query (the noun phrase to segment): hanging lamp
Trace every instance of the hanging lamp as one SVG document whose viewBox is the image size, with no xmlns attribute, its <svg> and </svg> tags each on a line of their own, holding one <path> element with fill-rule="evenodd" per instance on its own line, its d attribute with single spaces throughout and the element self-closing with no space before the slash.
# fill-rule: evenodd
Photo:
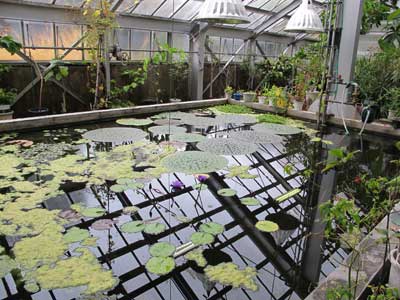
<svg viewBox="0 0 400 300">
<path fill-rule="evenodd" d="M 250 23 L 250 20 L 247 14 L 246 10 L 244 6 L 240 0 L 206 0 L 202 6 L 198 15 L 195 19 L 196 20 L 211 23 L 236 24 Z"/>
<path fill-rule="evenodd" d="M 314 33 L 323 32 L 324 30 L 321 20 L 319 16 L 315 10 L 312 4 L 312 0 L 302 0 L 301 4 L 290 18 L 284 30 L 288 32 L 303 33 Z"/>
</svg>

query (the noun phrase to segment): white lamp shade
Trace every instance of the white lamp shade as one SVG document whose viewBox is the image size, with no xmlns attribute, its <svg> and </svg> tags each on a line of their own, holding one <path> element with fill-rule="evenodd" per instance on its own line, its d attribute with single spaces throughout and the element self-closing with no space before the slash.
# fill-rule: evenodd
<svg viewBox="0 0 400 300">
<path fill-rule="evenodd" d="M 246 10 L 244 6 L 240 0 L 206 0 L 202 6 L 196 20 L 201 21 L 212 23 L 237 24 L 250 23 Z"/>
<path fill-rule="evenodd" d="M 303 0 L 301 5 L 297 8 L 293 15 L 290 18 L 286 26 L 285 31 L 299 33 L 312 33 L 323 32 L 324 30 L 322 23 L 319 16 L 313 8 L 313 5 L 308 3 L 308 0 Z"/>
</svg>

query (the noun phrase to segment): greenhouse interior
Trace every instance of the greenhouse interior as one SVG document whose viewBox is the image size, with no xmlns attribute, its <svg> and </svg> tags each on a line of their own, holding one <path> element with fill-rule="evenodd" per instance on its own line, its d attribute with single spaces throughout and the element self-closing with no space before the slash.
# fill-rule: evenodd
<svg viewBox="0 0 400 300">
<path fill-rule="evenodd" d="M 0 299 L 11 300 L 218 300 L 357 300 L 400 300 L 400 0 L 0 0 Z"/>
</svg>

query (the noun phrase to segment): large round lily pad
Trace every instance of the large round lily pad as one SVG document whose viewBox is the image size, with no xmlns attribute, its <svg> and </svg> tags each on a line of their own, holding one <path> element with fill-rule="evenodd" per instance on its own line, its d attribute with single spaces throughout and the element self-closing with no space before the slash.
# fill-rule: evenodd
<svg viewBox="0 0 400 300">
<path fill-rule="evenodd" d="M 164 275 L 170 273 L 175 267 L 175 260 L 171 257 L 153 257 L 148 260 L 148 261 L 145 266 L 147 270 L 148 271 L 154 274 L 159 275 Z"/>
<path fill-rule="evenodd" d="M 164 126 L 174 126 L 181 125 L 184 123 L 180 120 L 174 119 L 158 119 L 153 122 L 155 125 Z"/>
<path fill-rule="evenodd" d="M 144 230 L 143 230 L 145 233 L 154 235 L 159 234 L 165 231 L 166 229 L 166 225 L 161 223 L 148 223 L 150 224 L 145 224 Z"/>
<path fill-rule="evenodd" d="M 153 122 L 152 120 L 148 118 L 144 119 L 130 118 L 127 118 L 123 119 L 119 119 L 115 122 L 120 125 L 131 126 L 138 126 L 136 127 L 146 126 L 152 124 Z"/>
<path fill-rule="evenodd" d="M 166 242 L 158 242 L 150 247 L 149 251 L 150 253 L 153 257 L 168 257 L 173 255 L 176 249 L 176 248 L 173 244 Z"/>
<path fill-rule="evenodd" d="M 223 125 L 226 123 L 221 121 L 215 118 L 207 117 L 198 117 L 194 115 L 192 116 L 187 116 L 181 119 L 183 120 L 184 124 L 200 128 L 205 128 L 210 126 L 214 126 Z"/>
<path fill-rule="evenodd" d="M 96 142 L 101 142 L 106 143 L 106 142 L 118 144 L 137 141 L 144 139 L 147 135 L 147 133 L 139 129 L 127 127 L 112 127 L 110 128 L 104 128 L 92 130 L 87 132 L 83 134 L 83 138 Z"/>
<path fill-rule="evenodd" d="M 187 174 L 193 174 L 208 173 L 217 171 L 225 168 L 228 164 L 228 160 L 225 158 L 214 154 L 198 151 L 187 151 L 185 152 L 179 152 L 169 156 L 163 159 L 160 163 L 170 172 L 181 172 Z"/>
<path fill-rule="evenodd" d="M 280 143 L 284 140 L 283 139 L 282 137 L 275 134 L 269 132 L 265 132 L 247 130 L 243 131 L 229 132 L 228 138 L 234 139 L 234 140 L 252 143 L 257 144 L 261 144 Z"/>
<path fill-rule="evenodd" d="M 236 190 L 228 188 L 224 188 L 217 191 L 218 196 L 219 195 L 225 197 L 231 197 L 236 195 L 237 194 Z"/>
<path fill-rule="evenodd" d="M 86 230 L 75 227 L 69 229 L 64 236 L 64 240 L 68 243 L 72 243 L 77 242 L 84 240 L 90 236 L 88 231 Z"/>
<path fill-rule="evenodd" d="M 255 144 L 247 142 L 234 140 L 229 138 L 211 138 L 203 141 L 197 144 L 197 148 L 203 151 L 220 155 L 245 155 L 253 153 L 258 150 L 258 146 Z"/>
<path fill-rule="evenodd" d="M 222 115 L 218 115 L 215 119 L 219 121 L 218 122 L 226 124 L 253 124 L 257 123 L 257 121 L 255 117 L 247 115 L 233 114 L 226 114 Z"/>
<path fill-rule="evenodd" d="M 190 239 L 194 245 L 204 245 L 212 243 L 214 240 L 214 235 L 204 232 L 196 232 L 192 234 Z"/>
<path fill-rule="evenodd" d="M 185 117 L 189 117 L 193 115 L 190 113 L 183 112 L 177 111 L 173 112 L 164 112 L 150 117 L 153 119 L 175 119 L 179 120 Z"/>
<path fill-rule="evenodd" d="M 269 221 L 258 221 L 255 226 L 257 226 L 255 227 L 261 231 L 266 232 L 274 232 L 278 230 L 279 230 L 279 226 L 275 222 Z"/>
<path fill-rule="evenodd" d="M 253 126 L 251 127 L 257 132 L 265 132 L 273 134 L 284 135 L 289 135 L 298 134 L 302 132 L 303 131 L 299 128 L 280 124 L 268 123 L 260 123 Z"/>
<path fill-rule="evenodd" d="M 208 233 L 213 235 L 217 235 L 223 233 L 224 231 L 224 226 L 218 223 L 214 222 L 207 222 L 209 223 L 204 223 L 199 227 L 200 231 Z"/>
<path fill-rule="evenodd" d="M 137 233 L 143 231 L 145 227 L 145 224 L 141 221 L 133 221 L 125 223 L 121 226 L 121 231 L 127 233 Z"/>
<path fill-rule="evenodd" d="M 165 125 L 167 126 L 154 126 L 149 128 L 149 131 L 154 135 L 163 135 L 181 133 L 185 133 L 187 128 L 174 126 L 169 126 Z"/>
<path fill-rule="evenodd" d="M 206 137 L 200 134 L 190 133 L 179 133 L 175 134 L 172 134 L 170 137 L 170 141 L 176 141 L 188 143 L 193 143 L 202 141 L 206 139 Z"/>
<path fill-rule="evenodd" d="M 94 207 L 92 208 L 84 208 L 80 213 L 82 216 L 87 217 L 94 218 L 99 217 L 105 214 L 105 209 L 104 209 L 100 207 Z"/>
</svg>

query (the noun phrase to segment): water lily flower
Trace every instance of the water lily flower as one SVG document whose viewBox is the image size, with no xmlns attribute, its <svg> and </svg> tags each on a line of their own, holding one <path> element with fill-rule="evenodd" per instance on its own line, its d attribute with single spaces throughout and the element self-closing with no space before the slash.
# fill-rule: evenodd
<svg viewBox="0 0 400 300">
<path fill-rule="evenodd" d="M 175 181 L 173 181 L 171 185 L 171 187 L 175 190 L 180 190 L 184 188 L 184 184 L 181 181 L 177 180 Z"/>
<path fill-rule="evenodd" d="M 204 183 L 209 177 L 209 175 L 205 174 L 199 174 L 195 175 L 196 179 L 201 183 Z"/>
</svg>

